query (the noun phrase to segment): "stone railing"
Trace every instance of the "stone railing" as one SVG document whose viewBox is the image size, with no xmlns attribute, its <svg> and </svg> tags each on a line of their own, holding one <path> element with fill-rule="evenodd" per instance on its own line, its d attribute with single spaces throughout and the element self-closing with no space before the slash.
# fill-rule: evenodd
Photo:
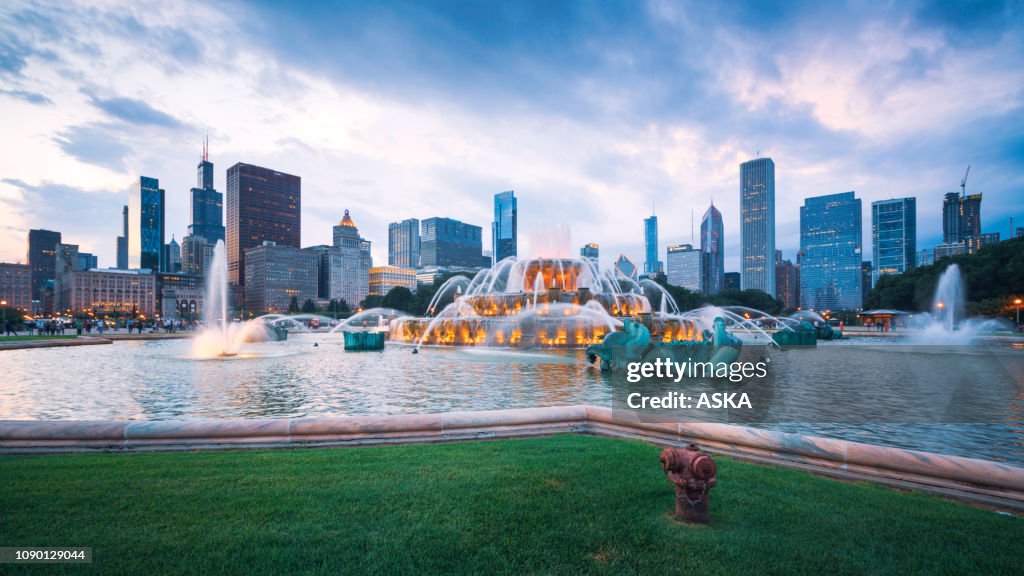
<svg viewBox="0 0 1024 576">
<path fill-rule="evenodd" d="M 0 453 L 22 453 L 237 448 L 247 447 L 328 446 L 433 442 L 582 433 L 631 438 L 664 444 L 698 443 L 710 451 L 765 463 L 794 467 L 836 477 L 879 482 L 900 487 L 923 489 L 954 497 L 1024 510 L 1024 468 L 1001 463 L 725 424 L 703 423 L 644 423 L 632 413 L 591 406 L 568 406 L 468 412 L 374 416 L 162 421 L 0 421 Z"/>
</svg>

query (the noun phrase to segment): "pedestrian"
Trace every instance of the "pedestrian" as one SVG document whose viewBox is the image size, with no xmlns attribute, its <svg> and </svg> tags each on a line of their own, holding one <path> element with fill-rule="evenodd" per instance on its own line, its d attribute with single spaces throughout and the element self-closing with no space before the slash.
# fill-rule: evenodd
<svg viewBox="0 0 1024 576">
<path fill-rule="evenodd" d="M 5 330 L 5 335 L 8 336 L 12 335 L 16 337 L 17 333 L 13 328 L 13 323 L 9 320 L 5 320 L 4 326 Z"/>
</svg>

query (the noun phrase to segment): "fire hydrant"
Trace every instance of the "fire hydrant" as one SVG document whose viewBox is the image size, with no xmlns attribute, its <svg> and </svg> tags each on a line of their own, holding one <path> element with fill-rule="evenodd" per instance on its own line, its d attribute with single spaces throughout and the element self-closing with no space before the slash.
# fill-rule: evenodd
<svg viewBox="0 0 1024 576">
<path fill-rule="evenodd" d="M 667 448 L 662 451 L 659 460 L 669 480 L 675 484 L 676 498 L 675 519 L 689 523 L 704 523 L 708 522 L 710 489 L 716 485 L 716 474 L 717 466 L 709 454 L 702 452 L 696 444 L 690 444 L 684 448 Z"/>
</svg>

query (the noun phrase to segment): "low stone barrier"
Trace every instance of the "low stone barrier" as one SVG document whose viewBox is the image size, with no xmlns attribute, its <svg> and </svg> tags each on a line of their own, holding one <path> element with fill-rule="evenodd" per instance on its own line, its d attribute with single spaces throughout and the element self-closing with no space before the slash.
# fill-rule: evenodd
<svg viewBox="0 0 1024 576">
<path fill-rule="evenodd" d="M 640 421 L 636 414 L 592 406 L 567 406 L 501 410 L 402 415 L 165 421 L 0 421 L 0 453 L 33 453 L 107 450 L 112 451 L 297 446 L 329 446 L 428 442 L 548 435 L 562 433 L 583 433 L 632 438 L 664 444 L 698 443 L 711 451 L 767 463 L 798 467 L 829 475 L 925 490 L 1024 510 L 1024 468 L 996 462 L 724 424 L 706 423 L 656 423 Z"/>
</svg>

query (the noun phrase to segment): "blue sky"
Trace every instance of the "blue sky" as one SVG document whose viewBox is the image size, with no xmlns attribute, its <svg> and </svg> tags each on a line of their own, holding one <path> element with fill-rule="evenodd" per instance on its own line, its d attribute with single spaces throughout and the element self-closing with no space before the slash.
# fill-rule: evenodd
<svg viewBox="0 0 1024 576">
<path fill-rule="evenodd" d="M 0 261 L 23 261 L 28 228 L 54 228 L 110 266 L 130 182 L 140 174 L 159 178 L 168 198 L 168 232 L 180 239 L 188 223 L 187 200 L 205 132 L 209 132 L 218 189 L 224 191 L 225 169 L 241 160 L 303 176 L 303 244 L 326 243 L 346 207 L 374 246 L 375 263 L 386 263 L 387 223 L 410 217 L 450 216 L 482 226 L 488 238 L 493 194 L 513 188 L 519 197 L 521 254 L 529 254 L 531 231 L 565 223 L 571 228 L 573 247 L 598 241 L 608 262 L 622 251 L 641 261 L 642 221 L 656 206 L 662 246 L 691 240 L 691 213 L 698 223 L 712 198 L 725 217 L 727 269 L 738 269 L 738 164 L 761 153 L 777 162 L 777 244 L 790 258 L 798 247 L 799 207 L 804 197 L 854 190 L 865 204 L 865 250 L 870 255 L 870 201 L 900 196 L 918 197 L 919 247 L 932 247 L 941 237 L 941 195 L 957 189 L 967 165 L 972 165 L 967 191 L 984 193 L 983 229 L 1009 235 L 1011 215 L 1024 226 L 1024 24 L 1021 3 L 619 2 L 243 2 L 15 3 L 0 6 Z"/>
</svg>

